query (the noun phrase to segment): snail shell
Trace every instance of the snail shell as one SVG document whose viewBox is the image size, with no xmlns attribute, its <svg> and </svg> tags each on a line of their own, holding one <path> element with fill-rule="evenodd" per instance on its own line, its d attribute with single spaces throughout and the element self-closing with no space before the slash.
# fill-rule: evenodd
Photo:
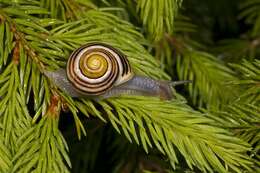
<svg viewBox="0 0 260 173">
<path fill-rule="evenodd" d="M 170 81 L 156 80 L 148 77 L 135 75 L 134 74 L 127 58 L 122 52 L 104 43 L 91 43 L 82 46 L 73 52 L 70 56 L 68 60 L 66 69 L 60 69 L 53 72 L 47 71 L 43 72 L 60 88 L 72 97 L 81 97 L 88 96 L 96 98 L 107 98 L 117 96 L 124 94 L 133 95 L 156 96 L 162 99 L 169 100 L 173 98 L 172 87 L 173 86 L 186 83 L 191 81 L 180 81 L 174 82 Z"/>
<path fill-rule="evenodd" d="M 79 92 L 84 95 L 100 95 L 111 89 L 113 87 L 121 84 L 126 82 L 131 79 L 134 75 L 131 68 L 129 63 L 126 57 L 123 53 L 116 49 L 108 45 L 101 43 L 97 44 L 93 43 L 91 44 L 87 44 L 74 51 L 69 58 L 67 65 L 67 71 L 66 69 L 68 79 L 76 89 Z"/>
</svg>

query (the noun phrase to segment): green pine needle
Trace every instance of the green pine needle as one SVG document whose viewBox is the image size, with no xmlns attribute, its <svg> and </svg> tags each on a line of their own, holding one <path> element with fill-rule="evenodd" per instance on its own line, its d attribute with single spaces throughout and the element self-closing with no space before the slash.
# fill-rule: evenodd
<svg viewBox="0 0 260 173">
<path fill-rule="evenodd" d="M 46 114 L 40 121 L 37 125 L 34 126 L 21 136 L 17 142 L 19 149 L 14 157 L 12 161 L 14 165 L 11 172 L 33 172 L 37 173 L 56 172 L 69 172 L 69 167 L 71 167 L 70 160 L 67 153 L 68 151 L 68 147 L 61 133 L 58 129 L 58 122 L 56 117 L 51 117 L 54 115 Z"/>
<path fill-rule="evenodd" d="M 174 29 L 174 19 L 176 15 L 178 9 L 182 2 L 182 0 L 141 0 L 137 1 L 137 9 L 143 22 L 143 24 L 147 30 L 151 37 L 153 41 L 158 41 L 163 37 L 165 33 L 172 33 Z"/>
<path fill-rule="evenodd" d="M 1 131 L 3 136 L 4 142 L 3 140 L 4 145 L 8 146 L 9 150 L 14 154 L 16 151 L 18 146 L 16 144 L 17 139 L 26 131 L 31 127 L 31 118 L 27 109 L 25 97 L 23 91 L 19 82 L 19 78 L 17 66 L 13 63 L 10 63 L 9 65 L 10 66 L 5 69 L 6 70 L 1 77 L 4 78 L 8 77 L 8 81 L 4 84 L 3 88 L 2 88 L 0 105 L 1 109 L 1 114 L 2 114 L 1 118 L 3 122 L 3 130 Z"/>
<path fill-rule="evenodd" d="M 242 64 L 231 64 L 231 66 L 235 69 L 240 72 L 240 79 L 234 81 L 234 83 L 241 86 L 245 91 L 240 95 L 239 99 L 246 100 L 246 102 L 258 105 L 260 105 L 260 60 L 255 59 L 253 62 L 247 61 L 248 60 L 243 60 Z"/>
<path fill-rule="evenodd" d="M 2 135 L 0 135 L 0 172 L 8 172 L 12 166 L 12 155 L 8 147 L 3 143 L 4 139 Z"/>
<path fill-rule="evenodd" d="M 245 18 L 246 22 L 254 25 L 251 35 L 253 36 L 257 36 L 260 32 L 260 1 L 258 0 L 245 0 L 247 1 L 243 1 L 240 6 L 241 11 L 239 16 L 240 20 L 241 18 Z"/>
<path fill-rule="evenodd" d="M 236 78 L 233 71 L 227 67 L 220 61 L 215 57 L 207 53 L 194 50 L 189 51 L 185 51 L 182 56 L 181 54 L 177 59 L 177 69 L 178 75 L 181 80 L 191 80 L 193 81 L 192 85 L 187 86 L 192 99 L 192 102 L 196 105 L 203 106 L 206 104 L 207 107 L 213 109 L 217 109 L 223 104 L 228 102 L 233 99 L 236 94 L 236 90 L 232 84 L 231 86 L 231 81 L 234 81 Z M 225 90 L 225 92 L 222 91 Z"/>
<path fill-rule="evenodd" d="M 173 167 L 178 161 L 174 146 L 180 151 L 185 158 L 191 169 L 194 166 L 198 167 L 202 170 L 212 171 L 216 169 L 220 172 L 225 172 L 225 166 L 227 166 L 239 172 L 239 166 L 250 168 L 250 159 L 244 157 L 243 153 L 249 150 L 248 145 L 237 138 L 232 137 L 228 132 L 215 126 L 213 121 L 204 117 L 199 113 L 186 106 L 185 104 L 177 101 L 169 102 L 164 102 L 155 98 L 151 98 L 132 96 L 126 96 L 119 98 L 109 99 L 106 101 L 97 102 L 97 104 L 103 107 L 103 111 L 106 112 L 108 118 L 113 126 L 120 134 L 124 134 L 130 142 L 134 141 L 138 144 L 143 146 L 144 150 L 148 152 L 149 148 L 156 147 L 163 154 L 168 156 Z M 227 165 L 222 165 L 221 159 Z M 222 141 L 221 143 L 217 141 Z"/>
</svg>

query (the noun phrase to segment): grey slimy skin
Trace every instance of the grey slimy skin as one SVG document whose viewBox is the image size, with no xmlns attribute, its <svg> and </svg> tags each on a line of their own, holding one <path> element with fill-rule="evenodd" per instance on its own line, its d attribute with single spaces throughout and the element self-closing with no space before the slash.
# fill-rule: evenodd
<svg viewBox="0 0 260 173">
<path fill-rule="evenodd" d="M 51 71 L 45 71 L 44 73 L 49 79 L 53 81 L 56 86 L 72 97 L 80 97 L 82 96 L 74 87 L 68 79 L 66 74 L 66 70 L 64 69 L 60 69 L 58 70 L 53 72 Z"/>
<path fill-rule="evenodd" d="M 164 81 L 156 80 L 143 76 L 134 76 L 132 79 L 121 85 L 116 88 L 127 91 L 129 90 L 131 91 L 135 91 L 135 95 L 139 95 L 158 96 L 163 99 L 169 100 L 172 99 L 173 95 L 171 86 L 169 82 Z"/>
<path fill-rule="evenodd" d="M 114 87 L 103 94 L 95 96 L 88 96 L 95 99 L 101 99 L 119 96 L 124 94 L 131 95 L 153 96 L 160 97 L 160 98 L 165 100 L 169 100 L 173 98 L 172 87 L 173 86 L 188 83 L 191 81 L 170 81 L 156 80 L 148 77 L 135 75 L 133 78 L 126 82 L 120 85 Z M 55 85 L 72 97 L 88 97 L 87 95 L 78 91 L 71 83 L 68 79 L 66 73 L 65 69 L 60 69 L 58 70 L 53 72 L 47 71 L 44 72 L 47 77 L 53 81 Z"/>
</svg>

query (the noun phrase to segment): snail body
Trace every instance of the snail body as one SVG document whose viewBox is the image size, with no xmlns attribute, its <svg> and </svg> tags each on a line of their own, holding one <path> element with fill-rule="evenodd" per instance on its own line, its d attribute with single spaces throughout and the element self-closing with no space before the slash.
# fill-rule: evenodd
<svg viewBox="0 0 260 173">
<path fill-rule="evenodd" d="M 45 74 L 60 88 L 72 97 L 84 97 L 107 98 L 124 94 L 133 95 L 140 95 L 157 96 L 163 99 L 169 100 L 173 97 L 172 88 L 173 83 L 169 81 L 163 81 L 141 76 L 135 75 L 126 56 L 121 51 L 103 43 L 91 43 L 82 46 L 73 52 L 70 56 L 68 60 L 66 69 L 60 69 L 54 72 L 46 71 Z M 177 83 L 185 83 L 188 81 L 180 81 Z"/>
</svg>

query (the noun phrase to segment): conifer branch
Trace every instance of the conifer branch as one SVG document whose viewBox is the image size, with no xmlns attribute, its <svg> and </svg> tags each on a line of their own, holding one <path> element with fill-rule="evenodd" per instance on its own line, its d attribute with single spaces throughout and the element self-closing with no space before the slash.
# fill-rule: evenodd
<svg viewBox="0 0 260 173">
<path fill-rule="evenodd" d="M 251 62 L 244 60 L 242 64 L 230 64 L 235 70 L 240 72 L 240 79 L 235 80 L 233 84 L 240 85 L 243 90 L 234 103 L 228 105 L 224 107 L 223 111 L 215 112 L 211 117 L 217 121 L 220 125 L 224 126 L 229 129 L 238 137 L 251 144 L 253 148 L 250 153 L 250 157 L 254 158 L 256 163 L 254 166 L 256 171 L 260 165 L 259 162 L 260 159 L 258 155 L 260 149 L 258 146 L 260 145 L 259 140 L 260 142 L 260 130 L 259 126 L 260 122 L 259 96 L 259 70 L 260 68 L 258 60 Z"/>
<path fill-rule="evenodd" d="M 238 137 L 249 143 L 253 148 L 250 152 L 250 157 L 254 159 L 255 164 L 251 166 L 256 171 L 260 165 L 259 162 L 260 159 L 258 154 L 260 150 L 259 146 L 260 137 L 259 139 L 260 134 L 260 130 L 259 126 L 260 122 L 260 110 L 258 106 L 252 104 L 246 103 L 244 103 L 240 101 L 227 106 L 222 110 L 224 111 L 214 112 L 211 116 L 211 118 L 216 120 L 219 124 L 220 125 L 225 127 L 230 130 Z"/>
<path fill-rule="evenodd" d="M 15 162 L 14 167 L 8 167 L 14 171 L 12 172 L 22 169 L 26 172 L 30 172 L 37 160 L 39 153 L 33 153 L 30 151 L 34 151 L 35 147 L 22 157 L 19 154 L 19 152 L 25 152 L 26 148 L 21 148 L 17 141 L 20 137 L 29 132 L 34 136 L 34 130 L 36 127 L 31 125 L 31 118 L 27 110 L 26 102 L 28 102 L 31 88 L 32 88 L 34 95 L 36 110 L 38 111 L 39 106 L 44 113 L 44 106 L 41 105 L 42 95 L 43 93 L 40 88 L 41 78 L 39 68 L 41 71 L 43 67 L 30 43 L 26 40 L 23 31 L 23 26 L 18 18 L 14 19 L 10 18 L 8 15 L 12 16 L 15 15 L 24 17 L 22 12 L 23 8 L 20 12 L 10 9 L 8 7 L 0 10 L 1 18 L 6 23 L 2 23 L 5 27 L 7 38 L 11 36 L 16 41 L 13 48 L 8 51 L 13 53 L 12 60 L 1 75 L 2 81 L 6 87 L 2 87 L 1 98 L 1 107 L 3 115 L 3 136 L 5 145 L 8 146 L 12 154 L 19 155 L 19 159 L 17 160 L 13 158 L 12 162 Z M 58 143 L 57 147 L 69 163 L 69 162 L 64 149 L 64 139 L 58 137 Z M 58 159 L 58 165 L 54 160 L 54 166 L 49 170 L 57 170 L 54 172 L 58 172 L 60 166 L 62 166 L 63 161 L 60 156 L 56 154 L 56 158 L 52 160 Z M 39 164 L 44 164 L 42 172 L 45 172 L 47 162 L 40 159 Z M 51 140 L 51 143 L 46 139 L 48 145 L 52 145 L 52 150 L 55 151 L 55 141 Z M 34 158 L 33 162 L 24 167 L 23 168 L 23 163 L 30 161 L 33 156 Z M 9 39 L 7 44 L 3 45 L 5 47 L 11 44 L 13 39 Z M 27 13 L 35 13 L 32 9 L 34 7 L 30 7 L 30 11 Z M 62 168 L 60 172 L 68 171 L 68 169 Z M 47 123 L 43 127 L 46 127 L 45 131 L 46 133 L 48 128 Z M 26 26 L 30 24 L 25 21 L 23 24 Z M 32 23 L 33 26 L 37 28 L 36 24 Z M 48 97 L 44 97 L 45 101 L 48 100 Z M 3 61 L 3 67 L 7 63 Z M 31 140 L 26 142 L 33 144 Z M 49 159 L 49 157 L 42 156 L 46 159 Z M 41 120 L 45 123 L 45 118 Z M 55 130 L 58 131 L 57 125 Z M 2 169 L 6 168 L 5 164 Z M 32 81 L 28 81 L 31 77 Z M 53 126 L 50 122 L 49 126 Z M 49 155 L 51 150 L 49 148 Z M 38 141 L 35 142 L 39 145 Z M 45 92 L 46 95 L 49 92 Z M 41 165 L 37 165 L 41 168 Z"/>
<path fill-rule="evenodd" d="M 238 99 L 241 100 L 245 101 L 245 99 L 247 103 L 255 104 L 256 105 L 260 105 L 260 60 L 255 59 L 253 62 L 252 62 L 245 60 L 240 64 L 231 64 L 232 67 L 239 72 L 240 72 L 240 79 L 234 81 L 234 84 L 239 85 L 245 90 L 239 97 Z"/>
<path fill-rule="evenodd" d="M 21 136 L 17 142 L 20 147 L 13 159 L 14 165 L 11 172 L 40 172 L 44 173 L 53 171 L 58 173 L 61 172 L 69 172 L 69 168 L 71 165 L 67 152 L 68 152 L 68 147 L 61 133 L 58 129 L 58 122 L 60 114 L 61 105 L 59 96 L 55 95 L 51 97 L 51 101 L 47 111 L 38 124 L 29 129 L 26 133 Z"/>
<path fill-rule="evenodd" d="M 167 38 L 168 42 L 165 45 L 169 44 L 175 48 L 167 51 L 176 52 L 175 58 L 177 75 L 180 80 L 189 80 L 193 81 L 192 84 L 188 85 L 187 91 L 188 90 L 193 104 L 203 108 L 205 106 L 211 109 L 218 109 L 223 103 L 227 103 L 231 100 L 235 98 L 237 91 L 231 83 L 232 81 L 236 80 L 235 73 L 228 67 L 222 62 L 212 55 L 203 51 L 199 51 L 198 47 L 202 47 L 199 44 L 188 39 L 188 40 L 182 37 L 172 37 L 168 35 Z M 169 54 L 173 57 L 173 52 Z M 226 92 L 222 92 L 224 87 Z M 173 59 L 171 62 L 174 63 Z"/>
<path fill-rule="evenodd" d="M 177 59 L 177 68 L 178 74 L 180 79 L 185 80 L 190 80 L 194 81 L 193 84 L 188 86 L 188 89 L 192 99 L 193 103 L 203 106 L 205 103 L 208 108 L 216 108 L 220 107 L 222 103 L 226 103 L 233 99 L 236 93 L 234 89 L 230 84 L 230 80 L 231 81 L 235 80 L 234 73 L 229 68 L 224 65 L 213 56 L 204 52 L 196 51 L 189 51 L 180 56 Z M 222 92 L 225 87 L 226 92 Z"/>
<path fill-rule="evenodd" d="M 245 18 L 247 23 L 251 24 L 255 25 L 254 26 L 250 35 L 254 37 L 257 36 L 259 36 L 260 30 L 260 11 L 259 13 L 260 7 L 260 2 L 259 0 L 249 1 L 251 0 L 246 0 L 241 3 L 240 6 L 241 11 L 238 17 L 241 19 L 241 18 Z"/>
<path fill-rule="evenodd" d="M 178 8 L 181 6 L 182 0 L 138 0 L 137 3 L 137 9 L 143 22 L 143 24 L 147 30 L 151 37 L 153 41 L 158 41 L 162 38 L 165 33 L 169 33 L 170 35 L 173 31 L 174 27 L 174 19 L 176 15 Z"/>
<path fill-rule="evenodd" d="M 120 134 L 123 133 L 130 142 L 135 142 L 140 145 L 142 145 L 145 151 L 148 152 L 149 148 L 155 147 L 163 154 L 167 155 L 173 167 L 178 163 L 174 146 L 181 152 L 190 168 L 197 167 L 205 171 L 212 171 L 215 169 L 221 172 L 225 172 L 227 170 L 223 167 L 229 167 L 239 173 L 240 166 L 250 169 L 250 160 L 245 158 L 242 153 L 248 151 L 247 144 L 236 138 L 231 137 L 229 133 L 213 125 L 215 122 L 203 117 L 200 113 L 194 111 L 183 103 L 175 102 L 166 103 L 152 98 L 124 96 L 125 97 L 98 102 L 97 104 L 103 107 L 102 111 L 93 107 L 93 112 L 106 112 L 108 121 L 110 121 L 113 126 Z M 226 164 L 223 166 L 218 158 L 219 158 Z M 206 131 L 207 127 L 211 127 L 209 131 Z M 218 143 L 217 141 L 226 141 L 222 143 Z M 239 167 L 238 163 L 242 163 Z M 231 152 L 233 156 L 230 156 Z"/>
<path fill-rule="evenodd" d="M 25 98 L 19 76 L 18 69 L 18 65 L 20 61 L 19 52 L 20 54 L 20 50 L 21 44 L 17 41 L 16 41 L 13 48 L 12 57 L 11 61 L 2 74 L 1 73 L 0 80 L 2 85 L 0 94 L 1 98 L 0 103 L 2 117 L 1 118 L 3 122 L 3 128 L 2 135 L 3 133 L 4 142 L 3 140 L 4 145 L 8 146 L 12 154 L 14 154 L 17 148 L 16 143 L 17 138 L 28 129 L 31 125 L 31 118 L 27 109 L 26 104 Z M 10 39 L 10 43 L 14 40 Z M 21 123 L 16 123 L 17 120 Z M 6 25 L 3 22 L 2 25 Z"/>
<path fill-rule="evenodd" d="M 8 172 L 12 166 L 12 155 L 8 147 L 3 143 L 4 139 L 2 135 L 0 135 L 0 172 Z"/>
<path fill-rule="evenodd" d="M 85 17 L 84 14 L 85 12 L 91 9 L 95 9 L 97 8 L 95 4 L 90 1 L 86 0 L 85 1 L 75 0 L 59 0 L 55 1 L 45 0 L 40 0 L 40 3 L 41 7 L 47 8 L 50 13 L 50 17 L 54 19 L 60 19 L 64 21 L 70 21 L 80 19 L 84 17 Z"/>
<path fill-rule="evenodd" d="M 186 34 L 186 35 L 190 33 L 194 33 L 197 32 L 198 26 L 195 25 L 190 18 L 184 15 L 183 15 L 180 11 L 176 17 L 174 25 L 175 26 L 174 33 L 182 34 Z"/>
<path fill-rule="evenodd" d="M 244 37 L 237 39 L 228 39 L 222 40 L 218 42 L 218 46 L 213 50 L 218 53 L 228 62 L 238 62 L 242 60 L 240 59 L 245 57 L 248 59 L 252 59 L 255 57 L 257 49 L 258 49 L 259 45 L 260 44 L 254 44 L 258 42 L 257 40 L 251 40 L 251 38 L 247 36 L 244 36 Z"/>
<path fill-rule="evenodd" d="M 260 6 L 260 1 L 258 0 L 246 0 L 240 3 L 240 13 L 237 17 L 241 20 L 244 19 L 246 24 L 253 25 L 253 27 L 252 28 L 239 36 L 239 38 L 231 38 L 220 40 L 217 47 L 213 49 L 222 57 L 222 58 L 229 62 L 238 62 L 245 58 L 252 61 L 258 54 L 259 53 L 260 41 L 259 37 L 260 29 L 260 12 L 259 14 Z"/>
</svg>

